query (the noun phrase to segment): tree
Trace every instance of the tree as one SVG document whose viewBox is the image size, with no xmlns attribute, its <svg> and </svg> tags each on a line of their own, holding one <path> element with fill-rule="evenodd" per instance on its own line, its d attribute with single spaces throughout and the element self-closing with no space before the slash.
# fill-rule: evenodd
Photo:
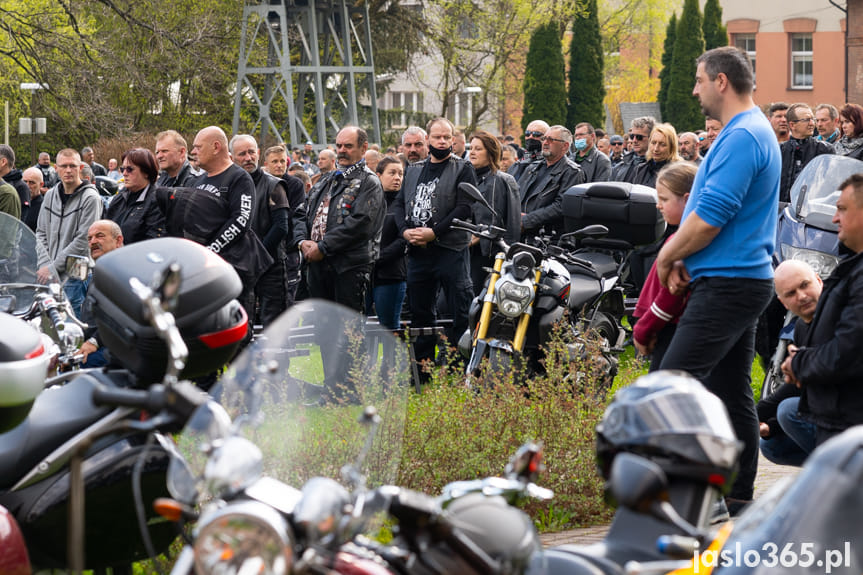
<svg viewBox="0 0 863 575">
<path fill-rule="evenodd" d="M 600 27 L 604 41 L 605 55 L 606 103 L 617 130 L 628 129 L 622 125 L 618 104 L 624 102 L 647 102 L 656 101 L 659 84 L 658 74 L 662 67 L 661 60 L 665 29 L 670 15 L 682 6 L 682 0 L 604 0 L 599 4 L 600 14 Z"/>
<path fill-rule="evenodd" d="M 707 0 L 704 9 L 703 31 L 706 50 L 728 45 L 728 37 L 726 28 L 722 24 L 722 8 L 717 0 Z"/>
<path fill-rule="evenodd" d="M 704 118 L 698 100 L 692 95 L 696 66 L 696 60 L 704 51 L 704 41 L 702 35 L 702 18 L 697 0 L 685 0 L 681 17 L 678 24 L 675 40 L 666 106 L 668 116 L 664 119 L 669 122 L 679 131 L 691 131 L 703 126 Z"/>
<path fill-rule="evenodd" d="M 666 37 L 664 42 L 662 58 L 662 69 L 659 75 L 660 85 L 658 96 L 660 108 L 660 112 L 663 119 L 668 117 L 667 106 L 668 90 L 670 79 L 670 74 L 673 56 L 673 52 L 676 35 L 676 30 L 678 22 L 676 13 L 673 13 L 669 21 L 666 31 Z"/>
<path fill-rule="evenodd" d="M 578 122 L 588 122 L 597 128 L 603 125 L 605 115 L 603 102 L 605 97 L 604 60 L 602 41 L 599 25 L 597 0 L 587 0 L 585 10 L 579 12 L 574 18 L 572 28 L 572 37 L 570 47 L 570 61 L 567 118 L 566 126 L 573 129 Z"/>
<path fill-rule="evenodd" d="M 538 119 L 544 120 L 551 125 L 562 124 L 566 121 L 566 98 L 564 60 L 561 48 L 561 38 L 558 24 L 552 21 L 538 27 L 531 36 L 527 57 L 523 84 L 524 102 L 523 107 L 522 130 L 532 121 Z"/>
</svg>

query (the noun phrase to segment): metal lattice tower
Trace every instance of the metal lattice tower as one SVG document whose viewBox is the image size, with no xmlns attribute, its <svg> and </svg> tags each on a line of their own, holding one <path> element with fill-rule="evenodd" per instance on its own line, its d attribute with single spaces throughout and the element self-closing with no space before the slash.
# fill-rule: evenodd
<svg viewBox="0 0 863 575">
<path fill-rule="evenodd" d="M 380 141 L 380 133 L 368 10 L 364 2 L 360 7 L 345 0 L 269 0 L 262 3 L 248 0 L 244 7 L 233 123 L 233 133 L 258 134 L 262 146 L 273 140 L 297 145 L 310 140 L 319 148 L 334 141 L 338 131 L 347 124 L 359 125 L 368 131 L 370 142 Z"/>
</svg>

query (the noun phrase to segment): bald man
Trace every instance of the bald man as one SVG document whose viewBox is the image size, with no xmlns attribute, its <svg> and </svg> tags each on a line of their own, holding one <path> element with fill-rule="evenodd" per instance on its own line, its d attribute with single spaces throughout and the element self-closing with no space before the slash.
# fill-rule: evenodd
<svg viewBox="0 0 863 575">
<path fill-rule="evenodd" d="M 43 172 L 39 169 L 35 167 L 31 167 L 24 170 L 22 177 L 24 183 L 28 186 L 30 193 L 30 208 L 24 221 L 31 229 L 35 232 L 44 195 L 43 196 L 44 179 Z"/>
<path fill-rule="evenodd" d="M 815 448 L 815 426 L 798 416 L 800 390 L 796 385 L 784 384 L 774 393 L 761 399 L 757 406 L 761 451 L 768 460 L 781 465 L 802 466 L 806 458 Z M 802 342 L 811 323 L 823 288 L 822 280 L 807 263 L 794 260 L 786 260 L 775 269 L 774 284 L 777 297 L 784 307 L 799 318 L 795 326 L 794 337 L 795 344 Z M 789 353 L 796 353 L 797 345 L 789 344 Z"/>
<path fill-rule="evenodd" d="M 215 125 L 200 130 L 194 140 L 192 150 L 205 174 L 195 181 L 195 188 L 219 198 L 229 215 L 218 230 L 207 230 L 211 233 L 205 238 L 194 238 L 234 266 L 243 281 L 243 292 L 239 298 L 249 316 L 249 325 L 252 326 L 254 319 L 254 285 L 261 272 L 259 262 L 251 254 L 243 253 L 246 249 L 244 237 L 252 232 L 251 225 L 255 217 L 255 185 L 251 175 L 231 159 L 228 139 L 223 130 Z M 272 264 L 272 258 L 263 250 L 269 262 L 264 269 Z M 258 239 L 254 246 L 264 248 Z"/>
</svg>

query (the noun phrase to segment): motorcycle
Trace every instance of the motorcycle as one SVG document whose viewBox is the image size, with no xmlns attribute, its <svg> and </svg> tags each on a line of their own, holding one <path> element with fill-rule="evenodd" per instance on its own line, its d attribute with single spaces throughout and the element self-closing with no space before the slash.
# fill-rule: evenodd
<svg viewBox="0 0 863 575">
<path fill-rule="evenodd" d="M 321 572 L 329 568 L 375 573 L 382 569 L 378 561 L 340 550 L 341 543 L 352 540 L 364 515 L 364 498 L 371 489 L 397 481 L 410 379 L 406 346 L 385 329 L 368 323 L 352 310 L 321 300 L 305 300 L 283 314 L 234 361 L 211 392 L 214 400 L 199 408 L 178 438 L 167 477 L 172 500 L 156 504 L 180 524 L 195 521 L 193 533 L 174 565 L 173 573 Z"/>
<path fill-rule="evenodd" d="M 776 250 L 773 257 L 774 267 L 786 260 L 798 260 L 808 263 L 822 279 L 826 279 L 838 263 L 840 252 L 836 224 L 832 223 L 836 202 L 840 194 L 839 185 L 852 174 L 863 172 L 863 162 L 849 157 L 830 155 L 823 155 L 815 158 L 807 164 L 792 186 L 789 203 L 781 207 L 777 228 Z M 786 312 L 775 298 L 768 313 L 774 320 L 768 319 L 768 325 L 779 322 L 778 318 L 784 315 L 778 337 L 769 348 L 774 350 L 767 368 L 762 386 L 762 396 L 770 395 L 784 383 L 781 365 L 787 355 L 787 347 L 793 340 L 795 318 L 791 312 Z"/>
<path fill-rule="evenodd" d="M 164 550 L 175 537 L 172 526 L 152 522 L 158 515 L 142 511 L 142 502 L 164 495 L 169 455 L 149 436 L 177 428 L 185 419 L 158 413 L 166 406 L 180 407 L 193 405 L 202 392 L 172 383 L 176 376 L 193 377 L 219 368 L 232 357 L 246 332 L 247 322 L 242 307 L 235 299 L 242 287 L 232 267 L 202 246 L 174 238 L 161 238 L 127 246 L 104 255 L 96 265 L 87 297 L 101 338 L 119 367 L 68 372 L 44 381 L 46 389 L 37 397 L 28 416 L 20 424 L 0 435 L 0 503 L 15 517 L 24 536 L 31 561 L 36 568 L 107 569 L 122 570 L 148 555 L 148 548 Z M 150 401 L 128 406 L 121 402 L 138 390 L 146 390 Z M 175 360 L 184 345 L 190 353 L 182 371 Z M 173 314 L 163 313 L 160 302 L 172 302 Z M 139 523 L 144 525 L 147 536 L 142 539 Z M 59 544 L 68 534 L 68 547 Z M 156 277 L 153 290 L 145 288 Z"/>
<path fill-rule="evenodd" d="M 0 370 L 2 374 L 0 386 L 0 434 L 19 425 L 27 416 L 37 396 L 41 393 L 51 358 L 43 343 L 41 335 L 24 321 L 5 313 L 0 313 L 0 332 L 2 339 L 0 346 Z M 7 509 L 0 505 L 0 573 L 15 575 L 30 575 L 31 566 L 23 535 L 16 519 Z"/>
<path fill-rule="evenodd" d="M 54 359 L 55 373 L 78 368 L 83 360 L 78 351 L 84 340 L 84 331 L 88 326 L 76 318 L 63 290 L 65 283 L 61 281 L 46 251 L 35 235 L 23 222 L 7 214 L 0 213 L 0 312 L 8 313 L 29 323 L 46 336 L 43 341 Z M 89 274 L 89 259 L 70 255 L 65 262 L 68 276 L 86 280 Z M 37 273 L 40 268 L 47 269 L 49 278 L 44 283 L 40 282 Z"/>
<path fill-rule="evenodd" d="M 471 305 L 469 322 L 470 330 L 460 341 L 460 350 L 469 360 L 466 370 L 469 378 L 479 372 L 481 359 L 488 357 L 494 370 L 508 371 L 513 358 L 528 358 L 528 369 L 542 372 L 540 347 L 547 343 L 553 326 L 569 311 L 571 327 L 577 341 L 568 346 L 571 359 L 586 360 L 585 334 L 597 334 L 601 352 L 593 357 L 605 383 L 610 386 L 617 372 L 618 361 L 627 333 L 623 320 L 635 309 L 636 298 L 629 272 L 630 258 L 635 246 L 655 242 L 664 234 L 665 224 L 656 207 L 655 190 L 642 186 L 614 182 L 576 186 L 564 194 L 564 216 L 568 232 L 558 239 L 558 245 L 552 245 L 552 238 L 535 238 L 536 245 L 517 243 L 510 246 L 501 240 L 505 230 L 454 220 L 453 226 L 492 241 L 500 248 L 484 289 Z M 472 198 L 481 201 L 478 191 Z"/>
</svg>

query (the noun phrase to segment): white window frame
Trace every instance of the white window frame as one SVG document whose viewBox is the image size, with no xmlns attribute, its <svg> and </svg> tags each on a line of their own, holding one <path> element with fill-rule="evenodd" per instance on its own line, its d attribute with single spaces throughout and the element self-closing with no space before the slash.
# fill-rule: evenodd
<svg viewBox="0 0 863 575">
<path fill-rule="evenodd" d="M 814 86 L 814 74 L 812 45 L 813 39 L 811 33 L 792 33 L 790 39 L 790 85 L 791 89 L 798 89 L 811 90 Z M 798 76 L 794 66 L 799 63 L 804 64 L 808 63 L 809 71 L 809 83 L 807 84 L 798 82 Z M 802 40 L 805 42 L 808 38 L 809 50 L 794 50 L 795 40 Z M 799 79 L 805 79 L 807 75 L 804 73 L 799 75 Z"/>
<path fill-rule="evenodd" d="M 404 111 L 400 112 L 399 121 L 392 127 L 406 127 L 408 124 L 408 117 L 409 113 L 413 113 L 422 112 L 423 99 L 421 92 L 401 91 L 392 91 L 387 93 L 388 99 L 388 109 L 393 109 L 400 108 Z"/>
</svg>

